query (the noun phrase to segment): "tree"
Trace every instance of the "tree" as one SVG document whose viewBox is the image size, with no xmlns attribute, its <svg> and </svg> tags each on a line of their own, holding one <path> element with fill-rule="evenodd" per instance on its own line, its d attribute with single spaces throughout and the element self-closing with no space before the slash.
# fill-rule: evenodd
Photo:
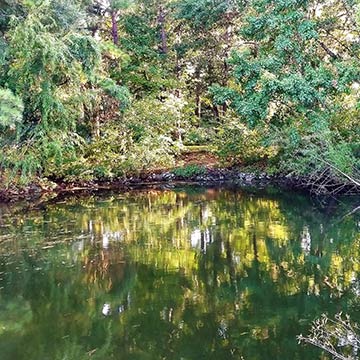
<svg viewBox="0 0 360 360">
<path fill-rule="evenodd" d="M 215 83 L 219 83 L 223 86 L 227 86 L 230 77 L 228 59 L 231 50 L 234 46 L 237 38 L 236 34 L 240 21 L 240 12 L 242 8 L 241 3 L 237 1 L 223 0 L 212 1 L 204 0 L 200 1 L 188 0 L 180 0 L 173 5 L 175 9 L 175 16 L 179 23 L 177 31 L 180 39 L 179 43 L 175 45 L 178 59 L 178 65 L 187 84 L 190 96 L 194 98 L 196 115 L 201 119 L 203 117 L 212 117 L 219 118 L 219 110 L 216 105 L 211 102 L 208 94 L 208 90 L 211 85 Z M 223 103 L 223 109 L 226 113 L 226 104 Z"/>
<path fill-rule="evenodd" d="M 233 53 L 232 62 L 236 84 L 234 88 L 227 89 L 213 88 L 215 98 L 220 104 L 228 101 L 243 120 L 253 127 L 261 122 L 282 125 L 300 118 L 311 122 L 316 121 L 335 110 L 335 103 L 336 95 L 349 90 L 351 85 L 357 78 L 359 71 L 352 58 L 346 58 L 336 54 L 321 41 L 321 33 L 324 29 L 327 19 L 319 19 L 315 16 L 311 16 L 311 12 L 316 11 L 316 4 L 309 1 L 261 1 L 255 0 L 245 19 L 245 23 L 241 30 L 243 40 L 241 50 Z"/>
<path fill-rule="evenodd" d="M 353 98 L 359 99 L 358 95 L 352 91 L 352 87 L 359 77 L 360 68 L 357 56 L 357 45 L 354 34 L 357 30 L 354 26 L 343 29 L 344 24 L 353 23 L 353 11 L 341 16 L 340 3 L 330 13 L 329 6 L 310 1 L 300 1 L 254 0 L 248 8 L 241 30 L 242 40 L 237 51 L 232 52 L 231 62 L 233 69 L 234 83 L 227 87 L 216 85 L 211 88 L 215 101 L 219 104 L 229 104 L 238 114 L 239 120 L 251 128 L 259 127 L 266 130 L 269 136 L 265 141 L 278 148 L 277 169 L 287 173 L 314 175 L 308 185 L 321 183 L 326 184 L 319 190 L 327 192 L 332 186 L 338 191 L 337 183 L 344 183 L 344 177 L 319 159 L 324 159 L 345 173 L 353 174 L 357 166 L 351 148 L 347 142 L 336 129 L 332 121 L 349 110 L 349 104 L 343 100 L 344 94 L 352 94 Z"/>
<path fill-rule="evenodd" d="M 15 169 L 21 168 L 31 157 L 32 169 L 51 171 L 52 167 L 60 164 L 68 157 L 74 157 L 79 146 L 83 141 L 81 137 L 90 133 L 81 134 L 78 127 L 86 125 L 87 118 L 96 123 L 97 102 L 107 94 L 113 97 L 119 102 L 119 106 L 126 106 L 127 93 L 101 73 L 101 50 L 98 42 L 84 31 L 84 14 L 81 9 L 81 3 L 64 1 L 50 1 L 39 4 L 32 2 L 26 2 L 27 14 L 25 18 L 16 17 L 12 20 L 7 36 L 8 41 L 6 73 L 2 75 L 8 86 L 24 102 L 24 120 L 18 128 L 21 143 L 20 154 L 17 154 L 17 147 L 10 147 L 5 151 L 4 160 L 10 166 L 13 157 Z"/>
</svg>

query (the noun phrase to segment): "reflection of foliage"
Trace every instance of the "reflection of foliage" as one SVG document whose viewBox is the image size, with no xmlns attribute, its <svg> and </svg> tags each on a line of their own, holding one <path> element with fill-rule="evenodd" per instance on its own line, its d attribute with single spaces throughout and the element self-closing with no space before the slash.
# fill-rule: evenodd
<svg viewBox="0 0 360 360">
<path fill-rule="evenodd" d="M 47 204 L 46 211 L 33 210 L 24 212 L 0 207 L 0 297 L 1 309 L 13 309 L 12 318 L 22 329 L 6 329 L 0 336 L 0 351 L 12 339 L 4 359 L 62 358 L 66 355 L 69 359 L 102 358 L 116 357 L 120 353 L 126 358 L 173 358 L 175 353 L 180 358 L 227 358 L 264 359 L 294 352 L 294 359 L 308 358 L 315 350 L 297 347 L 295 338 L 299 331 L 306 331 L 306 323 L 326 310 L 332 315 L 340 307 L 350 313 L 358 304 L 356 288 L 359 277 L 359 265 L 356 259 L 360 244 L 356 213 L 343 218 L 343 209 L 334 210 L 332 215 L 316 210 L 306 197 L 276 193 L 190 187 L 161 191 L 155 188 L 142 191 L 69 199 L 59 203 Z M 110 306 L 111 312 L 107 317 L 101 313 L 104 303 Z M 16 350 L 27 348 L 26 355 Z"/>
<path fill-rule="evenodd" d="M 54 360 L 85 360 L 90 358 L 93 360 L 101 360 L 106 358 L 111 355 L 114 346 L 112 344 L 112 332 L 111 327 L 112 323 L 109 321 L 107 328 L 103 329 L 106 331 L 105 342 L 100 348 L 96 348 L 86 351 L 79 343 L 79 339 L 68 339 L 64 342 L 64 346 L 62 350 L 57 352 Z"/>
<path fill-rule="evenodd" d="M 22 333 L 27 324 L 32 321 L 32 313 L 29 304 L 21 298 L 17 299 L 14 299 L 14 301 L 7 303 L 0 307 L 1 310 L 0 315 L 0 336 L 4 333 Z"/>
</svg>

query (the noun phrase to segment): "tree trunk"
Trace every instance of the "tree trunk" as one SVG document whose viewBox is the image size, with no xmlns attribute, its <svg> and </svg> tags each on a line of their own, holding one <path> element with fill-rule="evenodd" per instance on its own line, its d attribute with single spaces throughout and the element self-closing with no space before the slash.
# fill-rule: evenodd
<svg viewBox="0 0 360 360">
<path fill-rule="evenodd" d="M 215 105 L 213 105 L 212 108 L 213 114 L 216 120 L 218 121 L 220 120 L 220 116 L 218 107 Z"/>
<path fill-rule="evenodd" d="M 223 57 L 224 55 L 223 62 L 223 81 L 222 86 L 226 87 L 228 82 L 229 74 L 228 58 L 230 54 L 231 44 L 232 27 L 231 22 L 231 16 L 229 12 L 226 12 L 225 17 L 226 23 L 226 27 L 224 35 L 224 39 L 225 47 Z M 224 116 L 225 116 L 227 109 L 227 105 L 225 102 L 222 106 L 223 117 Z M 227 1 L 227 6 L 229 7 L 230 6 Z"/>
<path fill-rule="evenodd" d="M 196 102 L 195 114 L 200 120 L 201 118 L 201 89 L 200 74 L 200 70 L 201 69 L 197 68 L 195 74 L 196 85 L 195 88 L 195 104 Z"/>
<path fill-rule="evenodd" d="M 161 49 L 161 53 L 166 55 L 168 53 L 167 42 L 167 36 L 165 28 L 165 14 L 164 10 L 162 6 L 160 6 L 159 9 L 158 23 L 160 28 Z"/>
<path fill-rule="evenodd" d="M 117 16 L 117 12 L 116 10 L 112 10 L 111 12 L 112 28 L 112 33 L 113 43 L 116 45 L 118 45 L 118 31 Z"/>
</svg>

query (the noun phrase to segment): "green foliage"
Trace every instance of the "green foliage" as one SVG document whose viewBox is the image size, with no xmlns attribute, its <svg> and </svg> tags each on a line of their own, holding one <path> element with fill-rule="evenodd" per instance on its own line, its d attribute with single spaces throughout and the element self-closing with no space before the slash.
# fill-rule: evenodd
<svg viewBox="0 0 360 360">
<path fill-rule="evenodd" d="M 216 133 L 214 128 L 209 126 L 195 126 L 190 126 L 189 130 L 184 133 L 184 140 L 183 140 L 185 145 L 197 145 L 208 144 L 212 143 L 216 136 Z"/>
<path fill-rule="evenodd" d="M 218 154 L 225 164 L 269 163 L 276 172 L 310 175 L 324 170 L 328 164 L 348 174 L 356 174 L 360 154 L 359 109 L 360 48 L 358 43 L 359 9 L 354 0 L 345 4 L 340 0 L 319 4 L 312 1 L 274 0 L 229 1 L 181 0 L 159 2 L 154 0 L 118 0 L 109 2 L 36 0 L 16 1 L 0 0 L 0 144 L 2 148 L 0 162 L 1 170 L 24 182 L 43 176 L 71 181 L 101 179 L 110 179 L 173 165 L 175 156 L 185 145 L 205 145 L 218 148 Z M 114 41 L 115 32 L 119 41 Z"/>
<path fill-rule="evenodd" d="M 55 177 L 62 172 L 65 165 L 76 160 L 78 155 L 79 149 L 84 146 L 84 141 L 80 136 L 73 132 L 65 132 L 60 130 L 54 131 L 50 134 L 44 131 L 33 132 L 31 137 L 27 140 L 22 142 L 21 146 L 17 147 L 9 145 L 3 147 L 3 151 L 0 156 L 0 162 L 4 168 L 11 169 L 14 181 L 18 180 L 23 185 L 35 180 L 37 175 Z"/>
<path fill-rule="evenodd" d="M 184 133 L 190 128 L 190 117 L 188 113 L 187 104 L 183 99 L 171 93 L 167 93 L 163 92 L 161 101 L 159 98 L 148 97 L 133 103 L 133 105 L 125 117 L 127 125 L 134 130 L 134 135 L 137 140 L 148 134 L 161 135 L 169 138 L 169 141 L 176 140 L 179 133 Z"/>
<path fill-rule="evenodd" d="M 190 164 L 183 167 L 176 168 L 172 170 L 172 173 L 176 176 L 180 178 L 186 179 L 190 179 L 197 176 L 206 175 L 207 171 L 206 167 L 194 164 Z"/>
<path fill-rule="evenodd" d="M 189 21 L 189 23 L 197 28 L 208 28 L 221 19 L 221 17 L 230 7 L 235 7 L 237 2 L 238 1 L 230 2 L 232 3 L 222 0 L 218 0 L 214 1 L 210 0 L 182 0 L 177 2 L 176 7 L 176 17 L 181 19 L 185 19 Z"/>
<path fill-rule="evenodd" d="M 129 60 L 123 67 L 121 73 L 116 74 L 131 90 L 137 96 L 147 96 L 157 94 L 162 90 L 170 86 L 173 81 L 162 59 L 162 56 L 158 49 L 159 41 L 158 28 L 147 18 L 146 14 L 131 14 L 124 19 L 124 27 L 125 33 L 121 41 L 125 53 L 128 54 Z M 154 11 L 153 16 L 155 19 L 157 15 L 157 9 L 146 9 L 147 13 Z"/>
<path fill-rule="evenodd" d="M 89 147 L 85 155 L 86 161 L 95 166 L 94 175 L 95 178 L 111 178 L 131 175 L 136 174 L 142 171 L 150 171 L 154 168 L 168 166 L 173 164 L 173 158 L 171 149 L 172 143 L 167 138 L 153 134 L 145 134 L 138 141 L 134 141 L 134 137 L 133 130 L 128 128 L 110 127 L 104 131 L 102 138 L 92 143 Z"/>
<path fill-rule="evenodd" d="M 83 102 L 86 97 L 86 77 L 99 63 L 99 52 L 94 41 L 90 38 L 78 34 L 75 30 L 80 20 L 72 15 L 75 9 L 69 15 L 66 21 L 55 11 L 58 5 L 51 2 L 30 11 L 25 20 L 15 19 L 9 32 L 9 70 L 7 75 L 9 87 L 17 94 L 23 97 L 25 105 L 25 121 L 33 123 L 38 123 L 40 127 L 49 130 L 54 127 L 65 129 L 74 127 L 76 119 L 80 116 Z M 64 2 L 64 6 L 68 3 Z"/>
<path fill-rule="evenodd" d="M 127 159 L 125 163 L 125 169 L 129 172 L 135 173 L 148 172 L 157 169 L 162 169 L 174 166 L 174 154 L 173 143 L 170 138 L 162 136 L 152 135 L 146 135 L 139 143 L 135 143 L 133 147 L 129 151 Z"/>
<path fill-rule="evenodd" d="M 79 3 L 64 0 L 60 2 L 27 3 L 28 12 L 26 18 L 14 18 L 10 25 L 8 36 L 6 74 L 1 74 L 8 87 L 24 102 L 24 117 L 21 128 L 18 127 L 20 146 L 9 145 L 4 150 L 1 161 L 2 166 L 12 169 L 14 174 L 20 172 L 22 181 L 31 181 L 32 177 L 41 173 L 48 176 L 62 173 L 61 166 L 67 167 L 82 153 L 85 141 L 79 134 L 86 137 L 91 134 L 84 133 L 81 129 L 94 127 L 86 125 L 88 119 L 92 122 L 106 96 L 112 97 L 118 104 L 118 109 L 124 111 L 129 104 L 130 95 L 126 87 L 118 85 L 101 72 L 101 49 L 98 42 L 92 36 L 77 30 L 82 27 L 85 16 Z M 2 121 L 14 121 L 15 111 L 10 112 L 9 102 L 2 95 Z M 22 111 L 21 104 L 8 96 L 15 107 Z M 103 104 L 102 109 L 107 110 Z"/>
<path fill-rule="evenodd" d="M 119 108 L 122 112 L 126 110 L 130 105 L 130 101 L 131 97 L 130 93 L 127 87 L 117 85 L 116 82 L 109 78 L 105 78 L 107 79 L 103 79 L 99 82 L 99 86 L 103 89 L 105 93 L 109 95 L 113 98 L 119 101 Z"/>
<path fill-rule="evenodd" d="M 6 65 L 7 55 L 7 44 L 4 40 L 0 38 L 0 67 L 1 65 L 0 74 L 0 81 L 1 79 L 1 74 L 4 70 L 4 68 L 2 68 Z"/>
<path fill-rule="evenodd" d="M 320 39 L 324 24 L 313 19 L 309 19 L 307 14 L 311 5 L 307 2 L 294 2 L 260 1 L 254 0 L 252 4 L 253 8 L 246 17 L 242 32 L 243 37 L 249 45 L 245 47 L 240 51 L 233 53 L 231 61 L 234 67 L 234 76 L 238 86 L 222 90 L 218 87 L 212 88 L 215 99 L 218 103 L 229 102 L 239 115 L 242 121 L 252 126 L 265 122 L 270 122 L 281 125 L 288 122 L 295 117 L 309 118 L 314 113 L 329 113 L 333 107 L 335 96 L 340 93 L 349 90 L 351 85 L 359 76 L 359 66 L 350 59 L 338 57 L 334 54 L 327 59 L 323 56 L 331 52 Z"/>
<path fill-rule="evenodd" d="M 22 114 L 24 109 L 22 101 L 17 97 L 9 90 L 0 88 L 0 110 L 1 108 L 0 117 L 0 131 L 6 128 L 10 128 L 14 130 L 17 124 L 22 121 Z"/>
<path fill-rule="evenodd" d="M 217 145 L 218 149 L 217 154 L 224 163 L 231 165 L 249 165 L 264 160 L 266 160 L 274 156 L 276 151 L 273 146 L 266 146 L 264 139 L 265 130 L 261 128 L 255 129 L 251 129 L 235 120 L 230 120 L 227 124 L 221 127 L 217 136 Z"/>
<path fill-rule="evenodd" d="M 351 144 L 337 136 L 335 132 L 331 131 L 328 126 L 326 121 L 319 120 L 315 123 L 307 126 L 290 126 L 279 130 L 273 129 L 267 140 L 278 150 L 278 154 L 273 160 L 273 168 L 274 172 L 306 176 L 314 174 L 320 174 L 328 170 L 330 165 L 331 176 L 335 179 L 343 177 L 335 168 L 350 176 L 357 176 L 356 174 L 360 168 L 359 158 L 355 157 Z"/>
<path fill-rule="evenodd" d="M 23 16 L 25 14 L 25 10 L 24 5 L 22 1 L 6 0 L 1 0 L 0 3 L 0 34 L 3 33 L 8 30 L 10 20 L 12 16 L 16 14 L 17 15 Z M 1 56 L 1 50 L 0 52 L 0 58 Z"/>
<path fill-rule="evenodd" d="M 141 172 L 148 172 L 159 168 L 170 167 L 174 165 L 174 157 L 173 144 L 170 138 L 147 132 L 142 135 L 141 138 L 137 138 L 135 130 L 125 123 L 121 124 L 114 122 L 110 122 L 101 128 L 101 136 L 89 143 L 81 146 L 82 151 L 75 154 L 68 153 L 66 157 L 58 167 L 48 165 L 47 163 L 46 168 L 50 170 L 46 175 L 53 179 L 61 179 L 69 182 L 99 180 L 109 180 L 129 177 L 130 176 L 137 175 Z"/>
<path fill-rule="evenodd" d="M 210 89 L 216 104 L 229 104 L 236 112 L 240 122 L 247 125 L 251 130 L 244 131 L 239 125 L 232 125 L 231 131 L 226 131 L 226 126 L 220 130 L 220 156 L 233 162 L 253 162 L 264 156 L 271 158 L 273 172 L 309 176 L 319 173 L 318 180 L 324 174 L 335 179 L 343 172 L 354 177 L 358 168 L 358 159 L 355 150 L 359 141 L 358 112 L 355 107 L 360 95 L 353 86 L 359 78 L 360 70 L 359 62 L 355 58 L 355 50 L 351 36 L 358 29 L 347 26 L 346 21 L 325 5 L 321 11 L 309 16 L 309 12 L 314 4 L 310 1 L 301 2 L 293 1 L 253 0 L 245 15 L 241 30 L 244 45 L 232 53 L 231 62 L 233 69 L 234 82 L 227 86 L 213 85 Z M 350 22 L 354 23 L 354 14 L 351 10 L 347 15 Z M 347 38 L 342 34 L 345 26 Z M 338 43 L 343 45 L 340 49 Z"/>
<path fill-rule="evenodd" d="M 131 0 L 110 0 L 110 5 L 112 9 L 120 10 L 124 10 L 132 6 L 134 2 Z"/>
</svg>

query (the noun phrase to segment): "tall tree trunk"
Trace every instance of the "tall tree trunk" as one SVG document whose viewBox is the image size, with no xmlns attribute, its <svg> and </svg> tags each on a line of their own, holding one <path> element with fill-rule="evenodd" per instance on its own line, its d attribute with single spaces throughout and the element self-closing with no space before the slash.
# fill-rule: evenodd
<svg viewBox="0 0 360 360">
<path fill-rule="evenodd" d="M 200 120 L 201 118 L 201 90 L 200 74 L 200 70 L 198 66 L 195 73 L 196 84 L 195 89 L 195 104 L 196 102 L 195 114 Z"/>
<path fill-rule="evenodd" d="M 227 84 L 229 76 L 229 72 L 228 59 L 230 53 L 231 45 L 231 39 L 232 31 L 230 10 L 228 0 L 227 3 L 228 10 L 225 14 L 226 27 L 224 35 L 224 41 L 225 45 L 223 57 L 223 72 L 224 76 L 223 77 L 223 81 L 222 85 L 225 87 Z M 225 102 L 222 106 L 223 114 L 224 116 L 227 110 L 227 104 Z"/>
<path fill-rule="evenodd" d="M 111 12 L 112 28 L 112 33 L 113 43 L 116 45 L 118 45 L 118 31 L 117 16 L 117 12 L 116 10 L 112 10 Z"/>
<path fill-rule="evenodd" d="M 166 54 L 168 53 L 167 42 L 167 36 L 165 28 L 165 14 L 164 9 L 161 5 L 159 8 L 158 24 L 160 28 L 161 49 L 161 51 L 162 54 Z"/>
<path fill-rule="evenodd" d="M 219 121 L 220 120 L 220 116 L 218 107 L 215 105 L 212 106 L 212 111 L 214 116 L 217 121 Z"/>
</svg>

